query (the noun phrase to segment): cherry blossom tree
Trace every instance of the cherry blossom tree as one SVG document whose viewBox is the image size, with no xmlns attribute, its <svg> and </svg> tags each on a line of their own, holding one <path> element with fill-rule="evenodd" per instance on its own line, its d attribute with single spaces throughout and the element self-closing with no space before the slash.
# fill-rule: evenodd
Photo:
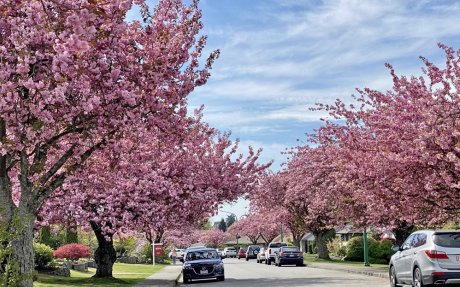
<svg viewBox="0 0 460 287">
<path fill-rule="evenodd" d="M 218 54 L 212 53 L 204 68 L 199 70 L 198 63 L 206 38 L 197 36 L 202 26 L 196 0 L 188 7 L 178 0 L 160 0 L 152 14 L 144 1 L 115 0 L 109 1 L 79 0 L 35 0 L 23 1 L 1 0 L 0 5 L 0 82 L 0 181 L 1 223 L 9 226 L 14 216 L 21 219 L 22 225 L 19 239 L 12 242 L 16 259 L 20 262 L 21 274 L 30 274 L 33 270 L 32 230 L 37 212 L 44 200 L 71 175 L 77 175 L 87 160 L 101 147 L 108 147 L 119 138 L 119 131 L 140 121 L 167 130 L 174 125 L 188 94 L 197 86 L 205 83 L 209 75 L 208 71 Z M 143 21 L 125 22 L 127 13 L 134 3 L 141 6 Z M 22 285 L 33 286 L 29 278 Z"/>
<path fill-rule="evenodd" d="M 227 233 L 231 234 L 233 239 L 237 236 L 247 236 L 251 242 L 253 244 L 257 244 L 258 239 L 260 235 L 260 223 L 256 218 L 255 216 L 251 215 L 249 215 L 241 218 L 233 224 L 230 227 L 227 231 Z"/>
<path fill-rule="evenodd" d="M 200 232 L 199 235 L 199 242 L 204 244 L 208 247 L 216 248 L 220 247 L 226 242 L 232 239 L 233 237 L 230 233 L 224 232 L 218 229 L 211 229 L 209 230 L 205 230 Z"/>
<path fill-rule="evenodd" d="M 267 166 L 256 164 L 260 151 L 255 153 L 250 149 L 249 155 L 245 158 L 241 155 L 233 159 L 238 147 L 229 140 L 229 134 L 220 135 L 217 131 L 200 122 L 202 116 L 198 113 L 195 118 L 189 118 L 188 124 L 182 130 L 168 136 L 161 132 L 155 137 L 156 131 L 133 127 L 126 136 L 118 141 L 117 148 L 113 150 L 102 150 L 89 161 L 83 177 L 70 178 L 62 189 L 56 191 L 44 207 L 42 213 L 42 221 L 61 222 L 69 217 L 77 220 L 80 225 L 90 224 L 97 237 L 99 246 L 94 256 L 97 264 L 96 277 L 111 277 L 113 264 L 116 258 L 112 238 L 115 233 L 130 230 L 139 230 L 147 233 L 147 239 L 152 242 L 161 242 L 168 230 L 180 229 L 185 225 L 193 225 L 212 214 L 219 203 L 225 200 L 233 200 L 248 191 Z"/>
<path fill-rule="evenodd" d="M 307 230 L 313 233 L 318 251 L 318 257 L 325 259 L 329 259 L 329 253 L 327 247 L 327 243 L 330 238 L 335 235 L 334 228 L 343 224 L 343 214 L 348 209 L 344 202 L 343 186 L 337 183 L 336 178 L 341 176 L 342 174 L 338 164 L 336 155 L 337 151 L 334 146 L 321 146 L 314 148 L 304 146 L 298 148 L 289 162 L 285 173 L 287 185 L 286 198 L 287 205 L 298 206 L 295 210 Z"/>
<path fill-rule="evenodd" d="M 446 55 L 446 63 L 445 68 L 438 67 L 421 56 L 425 66 L 423 76 L 398 76 L 392 66 L 388 65 L 393 81 L 393 88 L 385 93 L 370 89 L 359 90 L 355 100 L 358 105 L 347 105 L 339 99 L 334 105 L 320 105 L 320 109 L 328 110 L 333 118 L 344 120 L 340 122 L 327 121 L 315 139 L 322 144 L 335 143 L 341 147 L 343 157 L 348 159 L 350 163 L 344 170 L 343 181 L 354 190 L 350 200 L 356 203 L 365 202 L 370 204 L 361 204 L 360 214 L 356 213 L 355 219 L 363 223 L 385 225 L 396 229 L 395 233 L 404 236 L 415 224 L 425 226 L 439 226 L 449 218 L 458 217 L 458 158 L 459 126 L 457 116 L 459 112 L 459 98 L 458 94 L 460 69 L 458 54 L 453 49 L 440 44 Z"/>
</svg>

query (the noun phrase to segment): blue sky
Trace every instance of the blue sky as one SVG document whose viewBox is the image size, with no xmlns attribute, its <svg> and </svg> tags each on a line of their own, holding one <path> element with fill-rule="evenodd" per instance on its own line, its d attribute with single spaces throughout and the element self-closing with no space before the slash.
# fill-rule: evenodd
<svg viewBox="0 0 460 287">
<path fill-rule="evenodd" d="M 262 161 L 275 160 L 273 169 L 278 170 L 285 157 L 279 152 L 298 144 L 297 139 L 305 141 L 305 134 L 320 126 L 319 119 L 325 115 L 307 110 L 317 102 L 330 103 L 339 98 L 347 100 L 357 87 L 367 87 L 384 91 L 391 87 L 391 79 L 384 63 L 392 63 L 398 74 L 411 75 L 421 75 L 421 61 L 417 58 L 421 55 L 438 64 L 444 63 L 443 53 L 436 45 L 440 41 L 456 49 L 460 48 L 460 30 L 459 23 L 460 1 L 403 1 L 395 0 L 383 1 L 352 0 L 348 1 L 282 0 L 201 0 L 200 5 L 203 12 L 203 34 L 208 35 L 207 51 L 221 49 L 221 58 L 215 63 L 210 81 L 190 96 L 190 107 L 205 105 L 204 120 L 220 130 L 232 130 L 233 137 L 241 140 L 242 151 L 246 145 L 264 148 Z M 241 202 L 233 206 L 226 205 L 224 209 L 242 216 L 246 204 Z M 226 217 L 226 214 L 220 214 L 215 218 Z"/>
</svg>

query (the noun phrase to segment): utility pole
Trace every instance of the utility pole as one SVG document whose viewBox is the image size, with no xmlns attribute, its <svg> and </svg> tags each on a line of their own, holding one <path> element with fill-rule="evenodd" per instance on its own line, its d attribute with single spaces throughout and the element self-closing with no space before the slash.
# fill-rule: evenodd
<svg viewBox="0 0 460 287">
<path fill-rule="evenodd" d="M 364 227 L 363 239 L 364 247 L 364 266 L 370 266 L 369 261 L 369 250 L 367 234 L 367 229 L 368 228 Z"/>
<path fill-rule="evenodd" d="M 281 222 L 280 233 L 280 241 L 283 242 L 283 225 Z"/>
</svg>

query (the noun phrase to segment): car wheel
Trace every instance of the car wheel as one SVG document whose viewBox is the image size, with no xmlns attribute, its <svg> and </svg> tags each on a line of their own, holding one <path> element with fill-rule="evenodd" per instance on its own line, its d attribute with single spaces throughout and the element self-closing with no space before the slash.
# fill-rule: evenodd
<svg viewBox="0 0 460 287">
<path fill-rule="evenodd" d="M 188 278 L 184 275 L 183 276 L 183 281 L 186 285 L 187 284 L 190 282 Z"/>
<path fill-rule="evenodd" d="M 221 276 L 217 277 L 217 280 L 220 281 L 225 281 L 225 276 Z"/>
<path fill-rule="evenodd" d="M 414 287 L 424 287 L 422 275 L 421 271 L 417 266 L 414 271 L 413 278 L 413 283 Z"/>
<path fill-rule="evenodd" d="M 398 284 L 398 280 L 397 279 L 395 270 L 394 266 L 391 266 L 390 269 L 390 275 L 389 273 L 390 281 L 390 286 L 393 287 L 399 287 L 402 286 Z"/>
<path fill-rule="evenodd" d="M 271 265 L 271 259 L 267 259 L 267 265 Z"/>
<path fill-rule="evenodd" d="M 249 259 L 249 257 L 246 257 L 246 261 L 250 260 Z"/>
</svg>

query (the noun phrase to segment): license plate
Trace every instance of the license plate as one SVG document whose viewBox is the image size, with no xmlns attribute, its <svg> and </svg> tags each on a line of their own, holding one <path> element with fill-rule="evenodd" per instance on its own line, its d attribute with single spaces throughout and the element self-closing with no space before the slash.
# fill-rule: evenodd
<svg viewBox="0 0 460 287">
<path fill-rule="evenodd" d="M 200 270 L 200 274 L 203 275 L 204 275 L 208 274 L 208 270 Z"/>
<path fill-rule="evenodd" d="M 295 256 L 291 254 L 291 255 L 288 256 L 293 257 Z"/>
</svg>

